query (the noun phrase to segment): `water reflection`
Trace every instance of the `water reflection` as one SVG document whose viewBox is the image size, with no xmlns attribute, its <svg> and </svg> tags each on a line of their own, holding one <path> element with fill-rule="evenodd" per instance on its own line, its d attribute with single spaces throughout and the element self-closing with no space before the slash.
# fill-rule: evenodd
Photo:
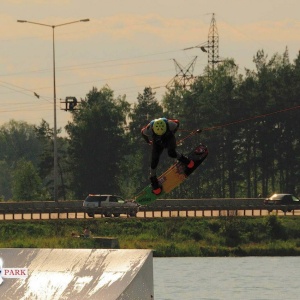
<svg viewBox="0 0 300 300">
<path fill-rule="evenodd" d="M 299 282 L 300 268 L 300 257 L 251 257 L 235 258 L 220 257 L 216 258 L 154 258 L 154 287 L 156 300 L 175 300 L 179 299 L 190 300 L 200 299 L 211 300 L 273 300 L 281 300 L 283 299 L 296 300 L 300 299 L 300 286 Z"/>
</svg>

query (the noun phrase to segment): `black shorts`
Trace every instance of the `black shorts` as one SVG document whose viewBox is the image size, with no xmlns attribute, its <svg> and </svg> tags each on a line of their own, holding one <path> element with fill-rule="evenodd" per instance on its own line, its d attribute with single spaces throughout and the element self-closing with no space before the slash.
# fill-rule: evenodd
<svg viewBox="0 0 300 300">
<path fill-rule="evenodd" d="M 176 139 L 174 135 L 173 134 L 166 137 L 168 138 L 162 139 L 157 139 L 153 141 L 152 152 L 151 164 L 151 168 L 154 169 L 157 167 L 159 160 L 160 156 L 165 148 L 166 150 L 167 148 L 168 154 L 169 156 L 173 158 L 177 158 L 176 145 Z"/>
</svg>

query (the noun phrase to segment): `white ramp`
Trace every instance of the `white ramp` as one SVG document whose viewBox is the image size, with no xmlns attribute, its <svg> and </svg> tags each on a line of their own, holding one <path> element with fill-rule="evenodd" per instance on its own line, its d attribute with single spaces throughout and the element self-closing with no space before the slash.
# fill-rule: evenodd
<svg viewBox="0 0 300 300">
<path fill-rule="evenodd" d="M 17 299 L 60 300 L 64 299 L 81 300 L 90 299 L 113 300 L 133 300 L 137 299 L 141 300 L 154 299 L 153 280 L 153 259 L 151 250 L 125 250 L 103 249 L 12 249 L 0 249 L 0 257 L 3 262 L 3 270 L 11 268 L 28 268 L 28 277 L 25 279 L 17 278 L 5 278 L 2 271 L 3 282 L 0 286 L 0 298 L 5 300 L 12 299 Z"/>
</svg>

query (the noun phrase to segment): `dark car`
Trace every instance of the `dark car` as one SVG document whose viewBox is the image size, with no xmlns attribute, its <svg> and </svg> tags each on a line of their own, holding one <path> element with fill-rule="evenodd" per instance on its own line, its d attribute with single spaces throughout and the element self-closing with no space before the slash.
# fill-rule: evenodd
<svg viewBox="0 0 300 300">
<path fill-rule="evenodd" d="M 298 198 L 291 194 L 273 194 L 271 197 L 267 198 L 264 200 L 264 204 L 269 205 L 285 205 L 285 207 L 281 210 L 285 211 L 289 211 L 293 210 L 289 207 L 293 205 L 300 205 L 300 201 Z M 272 209 L 269 209 L 267 210 L 272 211 Z"/>
</svg>

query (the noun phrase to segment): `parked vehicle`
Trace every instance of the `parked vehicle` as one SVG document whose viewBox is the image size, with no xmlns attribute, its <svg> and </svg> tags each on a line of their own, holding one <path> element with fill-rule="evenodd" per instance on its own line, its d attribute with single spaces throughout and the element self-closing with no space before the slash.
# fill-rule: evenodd
<svg viewBox="0 0 300 300">
<path fill-rule="evenodd" d="M 285 212 L 288 211 L 292 211 L 293 207 L 291 206 L 296 205 L 300 205 L 300 201 L 298 198 L 291 194 L 275 194 L 270 197 L 265 199 L 264 202 L 265 205 L 276 205 L 285 206 L 281 209 Z M 269 209 L 267 210 L 271 212 L 274 209 Z"/>
<path fill-rule="evenodd" d="M 139 205 L 133 201 L 126 200 L 120 196 L 114 195 L 89 194 L 83 203 L 83 207 L 85 207 L 89 216 L 93 218 L 95 214 L 101 214 L 107 217 L 112 217 L 110 216 L 118 217 L 122 214 L 128 215 L 135 218 L 138 211 Z"/>
</svg>

